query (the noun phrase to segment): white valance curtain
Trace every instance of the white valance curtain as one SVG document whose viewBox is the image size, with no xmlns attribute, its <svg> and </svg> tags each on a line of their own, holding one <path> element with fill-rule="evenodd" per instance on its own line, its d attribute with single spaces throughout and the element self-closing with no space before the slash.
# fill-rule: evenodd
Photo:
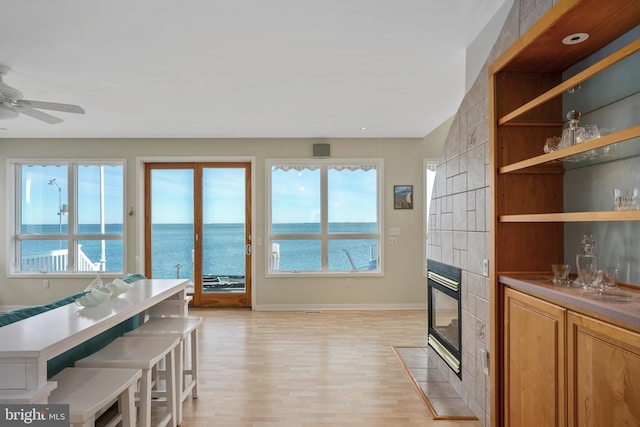
<svg viewBox="0 0 640 427">
<path fill-rule="evenodd" d="M 371 163 L 359 163 L 358 162 L 351 164 L 339 163 L 333 164 L 329 163 L 327 164 L 329 169 L 334 169 L 339 171 L 346 170 L 354 171 L 359 170 L 368 171 L 377 169 L 378 165 Z M 283 163 L 275 163 L 271 166 L 273 170 L 281 170 L 285 171 L 294 170 L 299 171 L 308 170 L 313 171 L 319 169 L 322 165 L 315 163 L 304 164 L 302 163 L 295 164 Z"/>
</svg>

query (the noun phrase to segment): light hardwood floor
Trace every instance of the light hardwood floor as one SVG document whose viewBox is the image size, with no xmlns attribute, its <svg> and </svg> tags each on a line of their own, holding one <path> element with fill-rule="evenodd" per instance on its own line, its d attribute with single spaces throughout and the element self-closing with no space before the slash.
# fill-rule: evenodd
<svg viewBox="0 0 640 427">
<path fill-rule="evenodd" d="M 205 320 L 199 331 L 201 377 L 200 398 L 185 401 L 182 427 L 237 426 L 367 426 L 392 426 L 479 427 L 479 423 L 471 421 L 435 421 L 392 351 L 392 346 L 425 346 L 426 316 L 425 311 L 330 311 L 319 314 L 306 314 L 302 312 L 255 312 L 237 309 L 190 309 L 190 314 L 204 316 Z"/>
</svg>

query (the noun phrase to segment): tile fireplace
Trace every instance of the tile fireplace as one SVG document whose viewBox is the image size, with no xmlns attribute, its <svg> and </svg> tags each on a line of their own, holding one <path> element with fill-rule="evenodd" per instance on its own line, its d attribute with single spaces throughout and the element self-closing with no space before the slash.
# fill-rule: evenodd
<svg viewBox="0 0 640 427">
<path fill-rule="evenodd" d="M 461 379 L 461 269 L 432 260 L 427 260 L 428 276 L 428 344 L 447 364 L 456 374 Z"/>
</svg>

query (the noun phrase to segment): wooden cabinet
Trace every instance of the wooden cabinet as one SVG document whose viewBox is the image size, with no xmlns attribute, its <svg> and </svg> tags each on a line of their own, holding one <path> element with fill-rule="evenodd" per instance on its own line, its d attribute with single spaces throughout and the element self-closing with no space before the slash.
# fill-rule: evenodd
<svg viewBox="0 0 640 427">
<path fill-rule="evenodd" d="M 504 413 L 502 419 L 503 425 L 524 427 L 555 426 L 584 427 L 619 426 L 640 426 L 640 333 L 635 332 L 589 316 L 575 312 L 564 307 L 506 287 L 504 291 Z"/>
<path fill-rule="evenodd" d="M 608 426 L 640 426 L 640 334 L 635 333 L 579 314 L 569 313 L 568 322 L 568 425 L 589 427 Z"/>
<path fill-rule="evenodd" d="M 583 70 L 567 77 L 563 74 L 571 67 L 597 52 L 640 24 L 640 1 L 618 0 L 558 0 L 554 6 L 489 67 L 489 142 L 491 180 L 490 297 L 492 302 L 491 325 L 491 426 L 521 425 L 530 421 L 527 417 L 536 407 L 543 412 L 546 425 L 564 425 L 568 416 L 558 405 L 550 405 L 551 396 L 535 396 L 537 387 L 560 398 L 562 381 L 545 387 L 537 382 L 545 377 L 547 367 L 554 375 L 564 373 L 564 367 L 548 351 L 537 344 L 555 342 L 554 352 L 563 349 L 549 334 L 554 330 L 560 334 L 561 321 L 537 304 L 527 304 L 504 293 L 498 281 L 498 275 L 508 273 L 550 273 L 551 264 L 565 261 L 564 240 L 565 223 L 640 221 L 640 211 L 595 210 L 564 212 L 564 161 L 623 144 L 639 147 L 640 117 L 629 126 L 602 137 L 545 154 L 543 148 L 547 137 L 561 134 L 567 107 L 563 105 L 563 94 L 597 76 L 633 55 L 640 55 L 640 40 L 634 40 L 611 53 L 599 56 Z M 584 43 L 567 45 L 562 42 L 566 37 L 578 33 L 588 33 L 590 37 Z M 537 320 L 540 331 L 534 331 L 518 326 L 523 336 L 514 335 L 515 324 L 525 325 Z M 517 389 L 524 376 L 537 379 L 531 389 Z M 531 356 L 520 346 L 530 344 Z M 571 197 L 584 197 L 584 194 L 571 194 Z M 532 369 L 533 375 L 521 369 Z M 517 417 L 511 422 L 504 417 Z M 514 396 L 523 401 L 514 402 Z"/>
<path fill-rule="evenodd" d="M 504 333 L 505 375 L 504 389 L 505 403 L 504 425 L 525 427 L 562 426 L 566 423 L 565 344 L 566 309 L 510 289 L 505 289 L 505 329 Z"/>
</svg>

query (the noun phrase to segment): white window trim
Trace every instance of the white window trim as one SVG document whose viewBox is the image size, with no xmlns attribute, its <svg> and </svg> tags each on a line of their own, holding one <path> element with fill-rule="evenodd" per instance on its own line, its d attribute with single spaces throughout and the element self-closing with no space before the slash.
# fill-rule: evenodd
<svg viewBox="0 0 640 427">
<path fill-rule="evenodd" d="M 110 165 L 121 165 L 123 169 L 123 234 L 96 235 L 92 234 L 82 234 L 80 240 L 89 240 L 98 238 L 102 240 L 121 240 L 123 245 L 123 264 L 122 271 L 116 272 L 98 272 L 102 278 L 121 277 L 127 269 L 127 247 L 126 243 L 127 227 L 126 203 L 127 199 L 127 163 L 126 158 L 61 158 L 57 159 L 45 158 L 7 158 L 7 192 L 9 196 L 6 215 L 7 219 L 6 226 L 8 239 L 7 262 L 7 278 L 46 278 L 50 277 L 63 278 L 78 278 L 87 277 L 91 278 L 96 276 L 96 272 L 83 271 L 79 272 L 68 271 L 62 272 L 40 272 L 30 271 L 26 272 L 16 271 L 15 264 L 20 256 L 16 252 L 16 235 L 19 224 L 18 214 L 21 209 L 21 200 L 17 186 L 18 182 L 19 166 L 31 164 L 36 165 L 51 166 Z M 68 179 L 68 198 L 73 198 L 73 205 L 77 205 L 77 193 L 75 180 Z M 74 211 L 70 209 L 67 223 L 72 223 L 76 221 Z M 69 247 L 69 256 L 76 258 L 75 247 Z M 72 176 L 72 172 L 68 171 L 68 176 Z"/>
<path fill-rule="evenodd" d="M 265 229 L 265 277 L 351 277 L 355 276 L 380 277 L 384 276 L 384 173 L 384 160 L 379 158 L 337 158 L 323 159 L 295 158 L 277 159 L 266 158 L 265 163 L 265 216 L 266 220 Z M 270 271 L 272 230 L 271 203 L 272 198 L 271 187 L 271 166 L 276 165 L 289 165 L 293 168 L 301 164 L 308 165 L 337 165 L 344 164 L 347 168 L 358 164 L 365 165 L 375 165 L 377 172 L 378 204 L 377 208 L 378 228 L 378 234 L 371 234 L 369 238 L 378 239 L 378 270 L 337 271 L 282 271 L 274 272 Z M 327 191 L 325 187 L 321 191 L 321 209 L 325 210 L 322 217 L 326 218 L 327 201 L 326 203 Z M 331 233 L 332 238 L 354 238 L 353 234 L 341 234 Z M 298 235 L 288 234 L 287 237 L 296 238 L 308 238 L 310 234 L 302 234 Z M 364 234 L 359 234 L 357 238 L 363 238 Z M 323 239 L 327 238 L 323 234 Z"/>
</svg>

